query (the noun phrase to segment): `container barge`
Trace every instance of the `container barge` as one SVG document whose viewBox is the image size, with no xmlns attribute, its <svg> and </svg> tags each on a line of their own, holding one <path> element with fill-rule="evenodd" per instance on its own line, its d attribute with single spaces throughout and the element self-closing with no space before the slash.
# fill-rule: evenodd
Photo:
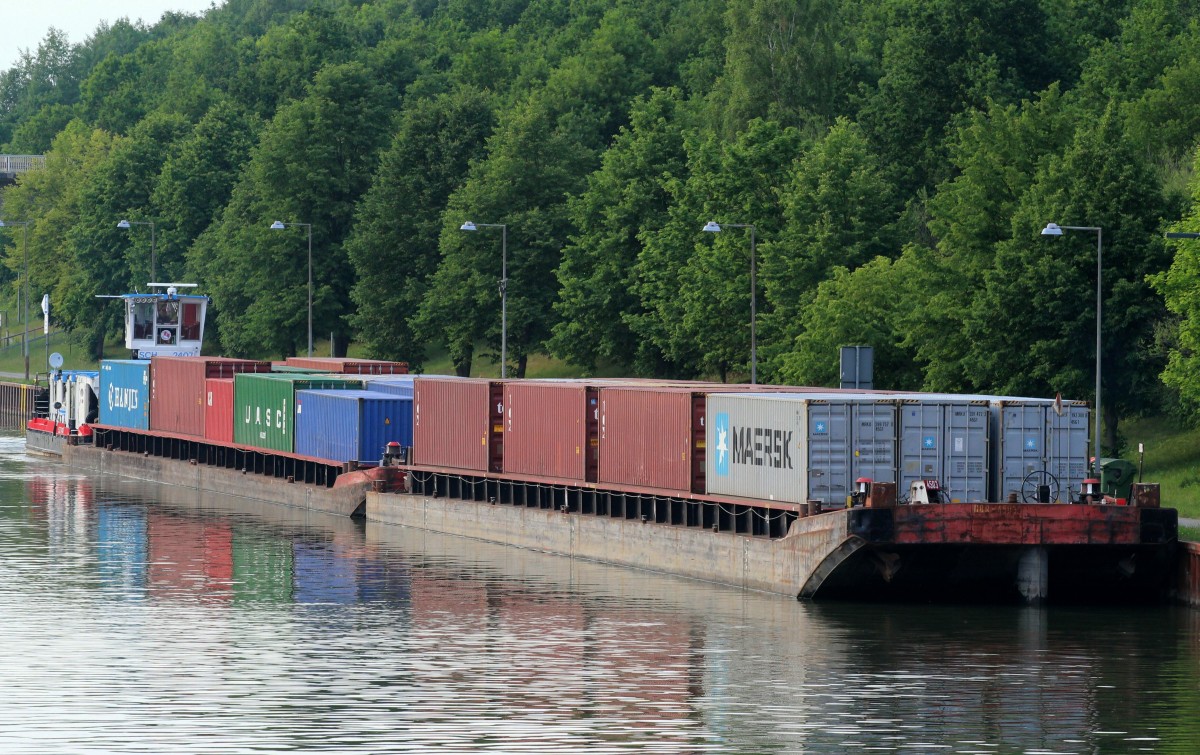
<svg viewBox="0 0 1200 755">
<path fill-rule="evenodd" d="M 71 465 L 429 530 L 810 599 L 1046 601 L 1162 601 L 1172 597 L 1178 548 L 1176 511 L 1161 507 L 1156 484 L 1136 484 L 1128 492 L 1104 491 L 1088 471 L 1089 410 L 1085 403 L 1036 399 L 643 380 L 498 380 L 408 375 L 402 362 L 290 359 L 285 363 L 151 354 L 149 359 L 104 361 L 98 373 L 55 372 L 47 413 L 28 422 L 28 446 Z"/>
</svg>

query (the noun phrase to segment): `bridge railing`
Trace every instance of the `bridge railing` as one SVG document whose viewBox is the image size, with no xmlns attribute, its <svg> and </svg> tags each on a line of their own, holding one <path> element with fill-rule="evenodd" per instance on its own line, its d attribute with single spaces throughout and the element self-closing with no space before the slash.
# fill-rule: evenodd
<svg viewBox="0 0 1200 755">
<path fill-rule="evenodd" d="M 0 173 L 13 174 L 21 173 L 33 170 L 39 170 L 45 167 L 45 155 L 0 155 Z"/>
</svg>

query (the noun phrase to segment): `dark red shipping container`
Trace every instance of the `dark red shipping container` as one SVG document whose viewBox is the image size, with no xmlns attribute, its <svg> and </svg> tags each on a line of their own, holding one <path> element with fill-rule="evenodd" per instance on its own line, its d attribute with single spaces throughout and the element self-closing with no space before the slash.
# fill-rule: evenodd
<svg viewBox="0 0 1200 755">
<path fill-rule="evenodd" d="M 233 378 L 208 378 L 206 383 L 204 434 L 205 439 L 223 443 L 233 443 L 234 385 Z"/>
<path fill-rule="evenodd" d="M 680 493 L 691 492 L 693 433 L 692 391 L 680 388 L 647 386 L 643 387 L 600 387 L 599 392 L 600 413 L 599 422 L 599 480 L 601 484 L 662 489 Z"/>
<path fill-rule="evenodd" d="M 324 357 L 289 357 L 286 361 L 287 366 L 323 370 L 331 373 L 350 374 L 371 374 L 376 375 L 399 374 L 408 374 L 408 363 L 377 360 Z"/>
<path fill-rule="evenodd" d="M 445 467 L 484 472 L 501 470 L 503 443 L 502 409 L 503 405 L 503 383 L 486 379 L 416 378 L 414 382 L 414 463 L 424 466 Z"/>
<path fill-rule="evenodd" d="M 596 481 L 596 463 L 598 434 L 597 389 L 580 382 L 565 382 L 513 381 L 504 384 L 504 409 L 503 472 L 579 481 Z"/>
<path fill-rule="evenodd" d="M 150 429 L 205 438 L 206 380 L 210 378 L 230 378 L 241 372 L 270 372 L 270 362 L 230 358 L 201 356 L 197 357 L 154 357 L 151 362 L 150 393 Z"/>
</svg>

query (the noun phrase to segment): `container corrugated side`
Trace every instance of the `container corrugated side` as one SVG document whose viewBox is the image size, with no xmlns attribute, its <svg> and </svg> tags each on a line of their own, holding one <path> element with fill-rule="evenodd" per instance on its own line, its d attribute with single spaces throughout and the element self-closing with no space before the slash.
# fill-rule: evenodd
<svg viewBox="0 0 1200 755">
<path fill-rule="evenodd" d="M 201 437 L 205 436 L 206 380 L 210 378 L 230 378 L 241 372 L 270 372 L 270 362 L 231 358 L 202 356 L 198 357 L 154 357 L 151 375 L 151 430 Z"/>
<path fill-rule="evenodd" d="M 367 390 L 372 390 L 411 399 L 414 395 L 414 382 L 416 375 L 394 375 L 392 376 L 374 376 L 364 379 L 364 385 Z"/>
<path fill-rule="evenodd" d="M 151 364 L 149 360 L 102 360 L 100 368 L 99 424 L 138 430 L 147 430 L 150 426 L 150 394 Z"/>
<path fill-rule="evenodd" d="M 507 382 L 504 387 L 504 449 L 503 472 L 579 481 L 585 480 L 589 440 L 587 436 L 587 385 L 571 383 L 544 383 L 537 381 Z"/>
<path fill-rule="evenodd" d="M 222 443 L 233 443 L 234 409 L 234 378 L 211 378 L 206 380 L 205 411 L 205 439 Z"/>
<path fill-rule="evenodd" d="M 997 500 L 1004 500 L 1014 492 L 1020 501 L 1040 484 L 1038 473 L 1045 471 L 1046 463 L 1046 432 L 1047 412 L 1053 409 L 1046 403 L 1018 402 L 999 401 L 996 406 L 1000 417 L 998 459 Z M 1024 484 L 1029 477 L 1030 485 Z"/>
<path fill-rule="evenodd" d="M 599 390 L 600 409 L 599 482 L 604 484 L 662 489 L 685 494 L 691 492 L 692 393 L 686 390 L 650 387 L 643 388 L 602 386 Z"/>
<path fill-rule="evenodd" d="M 490 401 L 490 381 L 481 379 L 447 379 L 418 377 L 415 382 L 414 399 L 414 462 L 421 465 L 480 471 L 487 471 L 489 467 Z"/>
<path fill-rule="evenodd" d="M 290 357 L 285 361 L 288 365 L 305 368 L 321 369 L 333 373 L 369 375 L 408 374 L 408 366 L 407 362 L 399 362 L 379 360 L 325 357 Z"/>
<path fill-rule="evenodd" d="M 295 423 L 295 450 L 297 454 L 341 462 L 352 461 L 368 463 L 378 463 L 385 447 L 392 440 L 404 446 L 412 446 L 412 400 L 368 390 L 306 390 L 297 392 Z"/>
<path fill-rule="evenodd" d="M 1090 409 L 1084 402 L 1063 402 L 1061 415 L 1052 407 L 1047 413 L 1047 470 L 1058 482 L 1060 501 L 1065 502 L 1078 495 L 1083 480 L 1090 477 L 1089 468 L 1091 441 L 1089 429 Z"/>
<path fill-rule="evenodd" d="M 710 394 L 707 398 L 706 480 L 708 494 L 800 503 L 807 500 L 806 427 L 807 400 L 798 398 L 743 394 Z"/>
<path fill-rule="evenodd" d="M 238 444 L 271 450 L 294 452 L 294 423 L 296 391 L 314 389 L 350 390 L 361 388 L 361 380 L 345 376 L 318 376 L 298 374 L 258 373 L 242 373 L 235 377 L 234 441 Z"/>
</svg>

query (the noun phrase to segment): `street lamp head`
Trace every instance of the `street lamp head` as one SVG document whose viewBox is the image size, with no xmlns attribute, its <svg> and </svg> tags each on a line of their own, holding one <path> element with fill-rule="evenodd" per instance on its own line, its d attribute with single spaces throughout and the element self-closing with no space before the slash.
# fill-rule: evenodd
<svg viewBox="0 0 1200 755">
<path fill-rule="evenodd" d="M 460 230 L 464 231 L 468 231 L 472 232 L 477 230 L 476 225 L 471 221 L 466 221 L 460 226 Z"/>
<path fill-rule="evenodd" d="M 270 229 L 275 230 L 280 230 L 285 229 L 286 225 L 282 222 L 277 220 L 271 224 Z"/>
<path fill-rule="evenodd" d="M 123 218 L 117 225 L 118 228 L 123 229 L 128 229 L 132 226 L 129 221 Z"/>
<path fill-rule="evenodd" d="M 710 221 L 702 228 L 703 232 L 709 232 L 714 233 L 719 232 L 722 230 L 720 225 L 714 221 Z"/>
<path fill-rule="evenodd" d="M 1047 224 L 1045 228 L 1041 231 L 1041 235 L 1048 236 L 1063 236 L 1063 229 L 1057 224 L 1052 222 Z"/>
</svg>

